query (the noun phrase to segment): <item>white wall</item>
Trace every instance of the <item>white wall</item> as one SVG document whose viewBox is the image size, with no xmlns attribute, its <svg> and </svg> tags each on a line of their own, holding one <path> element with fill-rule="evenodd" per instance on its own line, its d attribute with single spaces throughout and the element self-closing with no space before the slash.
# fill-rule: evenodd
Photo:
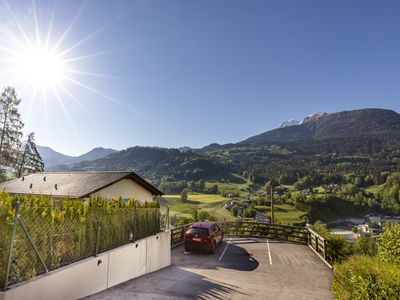
<svg viewBox="0 0 400 300">
<path fill-rule="evenodd" d="M 9 290 L 4 293 L 4 300 L 43 299 L 77 299 L 104 290 L 107 286 L 108 260 L 109 254 L 104 254 L 97 257 L 88 259 L 51 272 L 47 274 L 37 277 L 29 282 L 23 283 Z M 103 262 L 98 265 L 99 259 Z"/>
<path fill-rule="evenodd" d="M 142 202 L 153 202 L 153 197 L 152 193 L 131 179 L 123 179 L 95 193 L 91 194 L 91 196 L 99 196 L 105 198 L 109 198 L 122 197 L 123 199 L 127 199 L 134 198 Z"/>
<path fill-rule="evenodd" d="M 122 247 L 117 251 L 113 251 L 110 255 L 109 260 L 110 267 L 109 268 L 109 275 L 108 288 L 116 285 L 126 281 L 132 278 L 135 278 L 146 274 L 146 256 L 147 248 L 146 239 L 143 239 L 132 244 Z"/>
<path fill-rule="evenodd" d="M 36 299 L 45 300 L 72 299 L 76 299 L 88 296 L 144 274 L 159 270 L 171 264 L 170 232 L 166 231 L 158 234 L 118 248 L 112 250 L 104 253 L 96 257 L 92 257 L 37 277 L 29 281 L 13 287 L 9 290 L 0 295 L 0 300 L 13 300 Z M 97 263 L 101 260 L 100 264 Z"/>
</svg>

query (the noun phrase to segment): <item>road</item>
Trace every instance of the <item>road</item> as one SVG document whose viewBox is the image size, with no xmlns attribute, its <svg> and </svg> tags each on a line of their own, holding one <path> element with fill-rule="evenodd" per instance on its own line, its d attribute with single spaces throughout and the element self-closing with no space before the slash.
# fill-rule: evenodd
<svg viewBox="0 0 400 300">
<path fill-rule="evenodd" d="M 330 269 L 306 246 L 293 243 L 258 239 L 232 238 L 227 237 L 224 243 L 219 246 L 214 254 L 184 252 L 183 246 L 178 246 L 172 250 L 172 266 L 127 282 L 87 298 L 104 300 L 111 299 L 242 299 L 333 299 L 331 284 L 332 275 Z"/>
</svg>

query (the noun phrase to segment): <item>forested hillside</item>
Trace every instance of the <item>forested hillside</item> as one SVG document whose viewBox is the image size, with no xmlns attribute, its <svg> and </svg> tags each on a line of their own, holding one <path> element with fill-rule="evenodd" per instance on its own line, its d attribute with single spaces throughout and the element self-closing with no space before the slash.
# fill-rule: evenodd
<svg viewBox="0 0 400 300">
<path fill-rule="evenodd" d="M 242 174 L 245 170 L 255 176 L 255 181 L 261 183 L 273 178 L 282 178 L 285 183 L 291 184 L 310 173 L 334 174 L 344 174 L 350 172 L 368 175 L 378 174 L 385 171 L 391 172 L 400 169 L 400 115 L 390 110 L 376 109 L 365 109 L 353 111 L 319 115 L 317 119 L 306 118 L 302 124 L 273 130 L 250 138 L 239 143 L 226 145 L 212 144 L 202 149 L 182 151 L 155 147 L 134 147 L 126 149 L 96 160 L 86 161 L 74 165 L 60 166 L 53 169 L 60 171 L 133 170 L 158 184 L 163 177 L 171 177 L 177 180 L 191 180 L 229 178 L 232 173 Z"/>
</svg>

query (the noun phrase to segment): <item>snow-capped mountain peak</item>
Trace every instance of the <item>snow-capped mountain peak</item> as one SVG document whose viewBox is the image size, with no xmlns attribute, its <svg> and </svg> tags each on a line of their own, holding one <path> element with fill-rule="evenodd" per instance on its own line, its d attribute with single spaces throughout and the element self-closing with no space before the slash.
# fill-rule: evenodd
<svg viewBox="0 0 400 300">
<path fill-rule="evenodd" d="M 293 119 L 290 119 L 290 120 L 282 122 L 280 126 L 278 127 L 281 128 L 288 127 L 290 126 L 299 125 L 300 123 L 301 122 Z"/>
<path fill-rule="evenodd" d="M 315 113 L 308 115 L 310 116 L 305 117 L 303 121 L 300 123 L 302 124 L 312 121 L 313 121 L 317 120 L 326 115 L 328 114 L 324 112 L 317 112 Z"/>
</svg>

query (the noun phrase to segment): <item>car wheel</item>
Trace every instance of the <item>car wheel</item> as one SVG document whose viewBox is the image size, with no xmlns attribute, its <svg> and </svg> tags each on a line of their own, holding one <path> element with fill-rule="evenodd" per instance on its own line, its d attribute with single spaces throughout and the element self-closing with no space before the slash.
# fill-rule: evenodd
<svg viewBox="0 0 400 300">
<path fill-rule="evenodd" d="M 216 243 L 214 240 L 212 247 L 211 252 L 210 250 L 211 254 L 214 254 L 215 253 Z"/>
</svg>

